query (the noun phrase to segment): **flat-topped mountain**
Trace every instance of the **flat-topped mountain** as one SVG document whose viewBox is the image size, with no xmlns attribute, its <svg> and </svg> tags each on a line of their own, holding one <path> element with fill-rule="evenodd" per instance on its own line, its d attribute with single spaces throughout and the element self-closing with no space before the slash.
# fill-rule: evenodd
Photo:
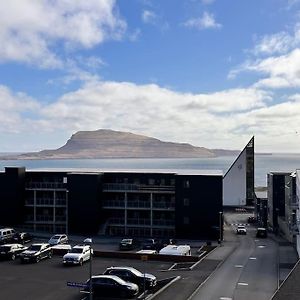
<svg viewBox="0 0 300 300">
<path fill-rule="evenodd" d="M 181 143 L 165 142 L 155 138 L 135 134 L 127 132 L 124 132 L 102 129 L 95 131 L 80 131 L 72 135 L 65 145 L 55 150 L 44 150 L 39 152 L 27 153 L 12 157 L 5 156 L 5 159 L 78 159 L 89 158 L 93 159 L 100 158 L 186 158 L 213 157 L 217 154 L 212 150 L 202 147 L 196 147 L 186 143 Z M 218 155 L 220 155 L 219 150 L 218 151 Z"/>
</svg>

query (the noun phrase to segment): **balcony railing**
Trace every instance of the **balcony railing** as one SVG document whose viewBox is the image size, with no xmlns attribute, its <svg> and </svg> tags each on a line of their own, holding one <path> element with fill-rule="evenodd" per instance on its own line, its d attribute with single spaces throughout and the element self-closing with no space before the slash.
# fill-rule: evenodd
<svg viewBox="0 0 300 300">
<path fill-rule="evenodd" d="M 127 191 L 167 191 L 174 192 L 176 187 L 172 186 L 155 185 L 135 184 L 109 183 L 105 183 L 104 185 L 103 183 L 103 190 L 106 191 L 122 191 L 120 190 Z"/>
<path fill-rule="evenodd" d="M 104 200 L 103 203 L 103 207 L 118 207 L 125 208 L 125 204 L 124 200 Z"/>
<path fill-rule="evenodd" d="M 54 199 L 52 198 L 36 198 L 36 202 L 35 205 L 38 206 L 54 206 Z M 66 199 L 55 199 L 55 204 L 56 206 L 60 206 L 65 207 L 66 205 Z M 25 205 L 30 206 L 34 206 L 34 199 L 30 198 L 25 200 Z"/>
<path fill-rule="evenodd" d="M 130 208 L 150 208 L 151 206 L 150 201 L 128 201 L 127 203 L 127 207 Z"/>
<path fill-rule="evenodd" d="M 30 182 L 26 183 L 26 188 L 33 189 L 64 189 L 66 188 L 64 183 L 58 182 Z"/>
<path fill-rule="evenodd" d="M 153 225 L 156 226 L 174 226 L 175 224 L 174 220 L 170 220 L 158 219 L 154 219 L 153 221 Z"/>
<path fill-rule="evenodd" d="M 150 219 L 138 218 L 128 218 L 127 220 L 127 224 L 130 225 L 140 226 L 143 225 L 151 225 L 151 221 Z"/>
<path fill-rule="evenodd" d="M 165 202 L 155 202 L 154 200 L 153 204 L 153 208 L 161 209 L 165 209 L 174 210 L 175 208 L 175 203 Z"/>
<path fill-rule="evenodd" d="M 34 216 L 32 215 L 27 215 L 26 217 L 26 221 L 29 222 L 35 222 L 44 223 L 42 222 L 49 223 L 53 223 L 54 221 L 54 220 L 53 216 L 47 215 L 36 215 L 36 219 L 34 221 Z M 66 222 L 66 216 L 55 216 L 55 223 L 58 222 L 58 223 L 62 222 Z"/>
</svg>

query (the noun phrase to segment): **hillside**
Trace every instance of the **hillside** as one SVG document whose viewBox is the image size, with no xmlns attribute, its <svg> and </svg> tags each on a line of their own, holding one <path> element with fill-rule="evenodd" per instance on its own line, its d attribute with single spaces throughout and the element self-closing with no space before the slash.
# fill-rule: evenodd
<svg viewBox="0 0 300 300">
<path fill-rule="evenodd" d="M 92 159 L 101 158 L 186 158 L 213 157 L 221 154 L 219 149 L 217 154 L 212 150 L 202 147 L 196 147 L 186 143 L 181 143 L 165 142 L 158 139 L 126 132 L 101 129 L 96 131 L 80 131 L 72 135 L 65 145 L 55 150 L 45 150 L 38 152 L 21 154 L 13 157 L 9 156 L 5 156 L 5 159 L 79 159 L 88 158 Z"/>
</svg>

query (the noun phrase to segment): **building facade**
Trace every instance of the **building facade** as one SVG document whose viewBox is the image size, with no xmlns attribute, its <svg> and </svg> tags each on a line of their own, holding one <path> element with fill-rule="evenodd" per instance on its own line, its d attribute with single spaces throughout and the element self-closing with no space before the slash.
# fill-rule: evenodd
<svg viewBox="0 0 300 300">
<path fill-rule="evenodd" d="M 0 192 L 1 206 L 5 208 L 0 211 L 0 224 L 4 226 L 15 226 L 24 227 L 29 230 L 56 233 L 94 234 L 128 236 L 177 237 L 181 238 L 210 239 L 218 239 L 222 230 L 220 219 L 220 213 L 222 213 L 222 173 L 215 171 L 198 172 L 192 171 L 101 171 L 72 172 L 64 171 L 27 171 L 23 168 L 12 167 L 0 173 Z"/>
<path fill-rule="evenodd" d="M 223 202 L 224 206 L 237 206 L 254 205 L 254 200 L 255 196 L 254 191 L 254 138 L 253 136 L 237 158 L 230 167 L 224 176 L 223 183 Z"/>
</svg>

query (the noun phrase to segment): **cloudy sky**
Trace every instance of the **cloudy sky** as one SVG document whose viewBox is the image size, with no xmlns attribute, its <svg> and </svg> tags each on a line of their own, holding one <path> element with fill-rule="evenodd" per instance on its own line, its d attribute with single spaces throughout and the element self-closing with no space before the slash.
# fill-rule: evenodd
<svg viewBox="0 0 300 300">
<path fill-rule="evenodd" d="M 300 152 L 300 0 L 131 0 L 9 0 L 0 3 L 0 152 L 16 151 L 20 152 L 56 148 L 64 144 L 71 134 L 80 130 L 95 130 L 103 128 L 125 131 L 152 136 L 163 140 L 189 143 L 210 148 L 241 149 L 253 134 L 256 138 L 256 150 L 272 152 Z"/>
</svg>

